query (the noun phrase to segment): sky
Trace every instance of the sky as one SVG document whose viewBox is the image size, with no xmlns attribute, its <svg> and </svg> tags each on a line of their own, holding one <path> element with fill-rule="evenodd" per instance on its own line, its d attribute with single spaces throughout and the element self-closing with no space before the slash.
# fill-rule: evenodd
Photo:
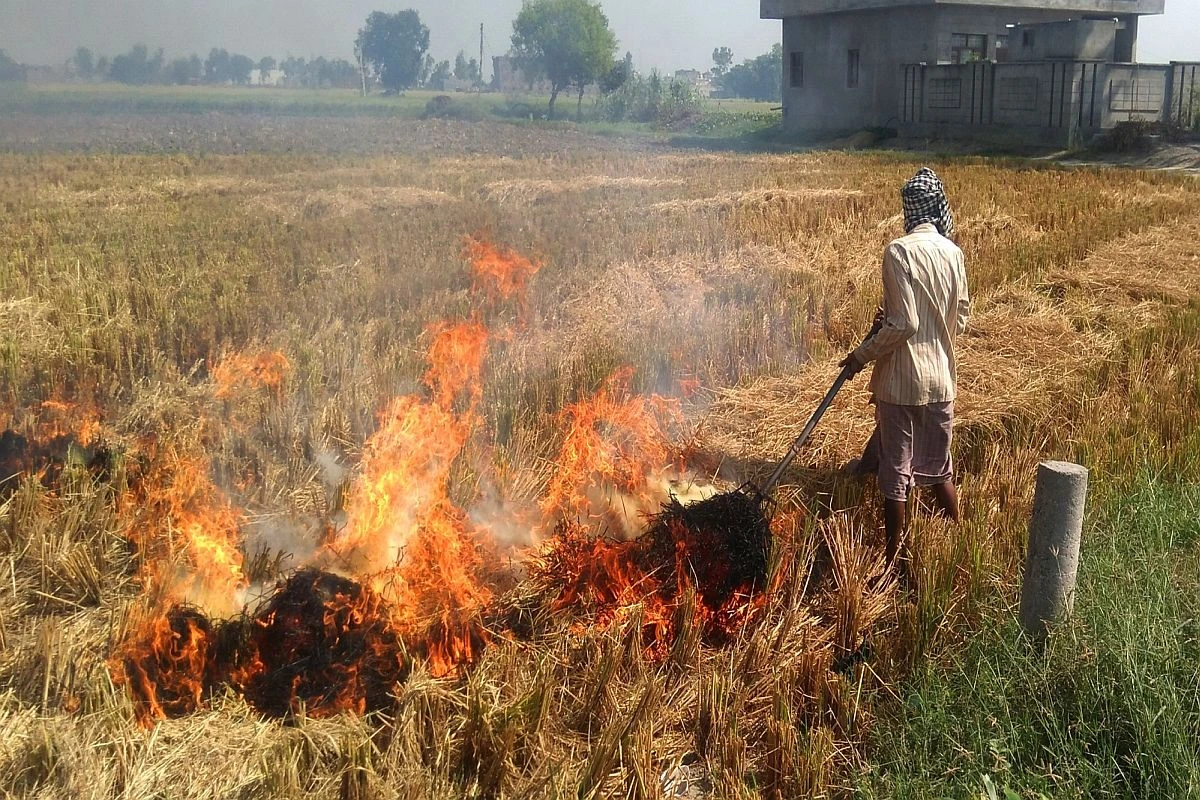
<svg viewBox="0 0 1200 800">
<path fill-rule="evenodd" d="M 508 51 L 512 20 L 521 6 L 520 0 L 321 0 L 0 0 L 0 47 L 19 61 L 35 64 L 61 64 L 81 44 L 102 55 L 123 52 L 136 43 L 165 48 L 168 57 L 206 53 L 215 46 L 252 56 L 352 57 L 352 39 L 370 11 L 415 8 L 431 31 L 431 53 L 438 59 L 452 59 L 460 49 L 470 56 L 479 52 L 479 23 L 484 25 L 485 75 L 490 75 L 490 58 Z M 619 41 L 620 52 L 631 52 L 638 69 L 709 68 L 714 47 L 731 46 L 738 62 L 765 52 L 782 37 L 779 21 L 758 19 L 758 0 L 600 0 Z M 1141 61 L 1200 60 L 1200 0 L 1168 0 L 1165 16 L 1143 18 L 1138 55 Z"/>
</svg>

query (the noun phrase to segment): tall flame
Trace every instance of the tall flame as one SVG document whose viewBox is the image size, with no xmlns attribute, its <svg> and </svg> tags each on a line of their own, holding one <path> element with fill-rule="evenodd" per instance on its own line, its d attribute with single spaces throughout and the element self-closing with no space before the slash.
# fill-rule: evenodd
<svg viewBox="0 0 1200 800">
<path fill-rule="evenodd" d="M 559 519 L 573 517 L 588 522 L 606 521 L 618 523 L 629 534 L 636 535 L 642 528 L 641 514 L 654 508 L 666 496 L 651 490 L 664 469 L 670 466 L 674 455 L 669 431 L 683 420 L 678 402 L 654 395 L 648 397 L 632 394 L 629 386 L 633 369 L 623 368 L 610 376 L 595 396 L 568 406 L 560 415 L 567 429 L 556 463 L 556 470 L 541 505 L 543 513 L 551 524 Z"/>
<path fill-rule="evenodd" d="M 206 459 L 178 453 L 169 449 L 158 457 L 124 502 L 131 512 L 127 537 L 142 549 L 148 581 L 165 593 L 167 601 L 192 603 L 211 613 L 227 614 L 237 609 L 240 590 L 245 587 L 240 531 L 245 516 L 208 477 Z M 183 550 L 184 564 L 170 564 L 169 555 Z"/>
<path fill-rule="evenodd" d="M 481 375 L 487 352 L 488 331 L 480 322 L 472 322 L 452 324 L 444 322 L 432 325 L 428 330 L 433 336 L 428 353 L 429 367 L 423 379 L 433 394 L 434 403 L 446 411 L 452 410 L 456 399 L 465 394 L 469 404 L 468 414 L 474 410 L 482 395 Z"/>
<path fill-rule="evenodd" d="M 442 675 L 476 655 L 483 635 L 477 617 L 492 595 L 480 580 L 482 532 L 474 529 L 463 511 L 450 499 L 451 469 L 468 442 L 475 420 L 473 410 L 481 394 L 480 380 L 486 352 L 487 330 L 478 322 L 436 325 L 429 353 L 430 366 L 425 378 L 434 402 L 410 395 L 393 400 L 381 416 L 379 429 L 364 446 L 361 477 L 351 493 L 346 528 L 329 544 L 329 549 L 353 574 L 368 575 L 368 583 L 391 603 L 398 629 L 425 644 L 433 673 Z M 467 410 L 459 414 L 454 411 L 457 402 L 466 402 Z"/>
</svg>

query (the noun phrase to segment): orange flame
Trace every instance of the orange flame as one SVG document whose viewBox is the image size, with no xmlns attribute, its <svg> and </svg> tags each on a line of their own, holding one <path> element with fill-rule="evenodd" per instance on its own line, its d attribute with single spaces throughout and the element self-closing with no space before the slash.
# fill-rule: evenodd
<svg viewBox="0 0 1200 800">
<path fill-rule="evenodd" d="M 122 502 L 132 513 L 128 523 L 127 538 L 139 544 L 145 562 L 146 580 L 167 593 L 167 602 L 189 602 L 211 612 L 224 614 L 235 610 L 238 592 L 245 584 L 239 529 L 244 520 L 244 512 L 234 507 L 208 476 L 207 461 L 199 457 L 181 455 L 172 450 L 166 450 Z M 169 564 L 170 555 L 181 548 L 186 557 L 181 576 Z"/>
<path fill-rule="evenodd" d="M 212 377 L 216 384 L 215 397 L 226 398 L 263 388 L 278 394 L 281 390 L 290 366 L 289 360 L 281 352 L 264 350 L 250 353 L 232 353 L 213 366 Z"/>
<path fill-rule="evenodd" d="M 630 497 L 637 508 L 620 509 L 620 518 L 625 519 L 633 512 L 646 511 L 644 500 L 650 499 L 647 489 L 651 477 L 670 465 L 674 454 L 670 441 L 670 429 L 681 422 L 682 416 L 678 402 L 657 396 L 643 397 L 630 394 L 629 386 L 633 369 L 624 368 L 611 375 L 593 397 L 568 406 L 560 415 L 568 428 L 556 464 L 556 471 L 541 505 L 543 513 L 549 522 L 572 516 L 594 521 L 609 516 L 613 506 Z M 603 495 L 604 488 L 616 490 L 620 496 Z"/>
<path fill-rule="evenodd" d="M 98 439 L 101 429 L 101 414 L 95 406 L 89 403 L 74 403 L 50 398 L 40 404 L 41 414 L 39 414 L 37 437 L 41 442 L 61 436 L 73 436 L 81 446 L 88 446 Z"/>
<path fill-rule="evenodd" d="M 707 641 L 718 644 L 737 634 L 765 605 L 764 587 L 745 581 L 729 585 L 726 560 L 730 555 L 720 543 L 709 540 L 704 532 L 686 529 L 675 521 L 650 530 L 640 539 L 622 541 L 590 536 L 584 529 L 570 524 L 560 528 L 559 535 L 544 548 L 534 563 L 534 572 L 557 591 L 552 606 L 555 610 L 572 609 L 586 613 L 594 625 L 605 626 L 626 616 L 635 607 L 640 609 L 643 644 L 651 660 L 661 660 L 669 654 L 682 625 L 690 625 Z"/>
<path fill-rule="evenodd" d="M 229 670 L 228 678 L 258 710 L 278 716 L 301 711 L 313 717 L 326 717 L 346 710 L 361 713 L 390 705 L 395 684 L 407 674 L 410 662 L 389 618 L 385 601 L 368 587 L 331 574 L 313 570 L 301 570 L 279 586 L 275 594 L 245 623 L 244 648 L 238 663 Z"/>
<path fill-rule="evenodd" d="M 525 257 L 511 249 L 490 243 L 480 235 L 465 238 L 464 254 L 471 264 L 475 288 L 484 292 L 490 302 L 496 303 L 502 300 L 516 299 L 519 305 L 523 308 L 530 278 L 541 269 L 543 263 Z"/>
<path fill-rule="evenodd" d="M 394 399 L 380 416 L 380 429 L 365 443 L 362 461 L 362 474 L 352 490 L 348 504 L 348 522 L 331 546 L 353 574 L 369 574 L 389 568 L 399 560 L 405 548 L 418 531 L 422 520 L 444 500 L 452 464 L 466 443 L 469 428 L 442 407 L 426 403 L 413 395 Z"/>
<path fill-rule="evenodd" d="M 213 629 L 207 618 L 193 610 L 181 608 L 154 617 L 135 627 L 133 636 L 122 643 L 110 659 L 109 664 L 116 684 L 126 686 L 136 701 L 139 720 L 147 726 L 157 719 L 189 713 L 199 709 L 209 681 L 209 656 L 213 638 Z"/>
<path fill-rule="evenodd" d="M 439 323 L 429 327 L 428 331 L 433 337 L 428 353 L 429 368 L 423 380 L 433 393 L 434 402 L 443 409 L 449 411 L 454 407 L 455 399 L 465 392 L 469 400 L 469 409 L 474 409 L 482 395 L 481 375 L 487 351 L 488 330 L 480 323 L 474 322 L 453 324 Z"/>
<path fill-rule="evenodd" d="M 435 326 L 425 381 L 435 398 L 432 404 L 412 395 L 393 400 L 381 416 L 379 429 L 364 445 L 362 475 L 349 497 L 347 526 L 327 547 L 354 574 L 367 575 L 369 584 L 392 605 L 396 627 L 411 641 L 424 643 L 433 673 L 442 675 L 476 656 L 483 639 L 477 616 L 492 596 L 478 575 L 483 564 L 478 544 L 484 537 L 449 498 L 451 468 L 467 444 L 474 422 L 472 411 L 481 394 L 480 377 L 486 352 L 487 330 L 477 322 Z M 458 416 L 453 409 L 456 399 L 464 395 L 469 399 L 469 410 Z"/>
<path fill-rule="evenodd" d="M 490 332 L 478 319 L 429 326 L 428 368 L 422 378 L 428 394 L 395 398 L 380 412 L 378 430 L 364 443 L 359 476 L 347 495 L 345 525 L 329 532 L 319 555 L 291 577 L 254 614 L 216 630 L 195 610 L 175 608 L 140 627 L 113 651 L 112 671 L 134 696 L 145 719 L 178 715 L 196 708 L 217 681 L 228 682 L 265 714 L 360 712 L 386 706 L 418 655 L 435 676 L 447 675 L 476 660 L 488 639 L 482 620 L 496 585 L 487 565 L 493 546 L 490 536 L 452 496 L 453 476 L 478 426 Z M 632 394 L 630 368 L 611 375 L 593 397 L 568 406 L 558 418 L 566 428 L 555 471 L 540 506 L 543 530 L 560 533 L 542 552 L 543 572 L 557 575 L 554 608 L 593 611 L 598 622 L 611 621 L 640 607 L 647 648 L 660 657 L 669 650 L 686 610 L 704 631 L 730 632 L 758 606 L 750 596 L 754 582 L 727 580 L 711 539 L 665 525 L 642 537 L 646 514 L 661 508 L 668 471 L 680 460 L 672 443 L 683 422 L 678 401 Z M 148 582 L 175 603 L 186 602 L 224 613 L 245 587 L 239 532 L 244 517 L 208 479 L 206 461 L 166 450 L 153 459 L 129 498 L 131 538 L 139 543 L 151 568 Z M 524 300 L 529 281 L 542 264 L 477 237 L 465 240 L 475 286 L 493 301 Z M 231 355 L 212 368 L 217 398 L 260 389 L 282 392 L 290 365 L 281 353 L 265 352 Z M 163 568 L 178 552 L 184 553 L 184 576 Z M 615 542 L 598 535 L 621 526 L 632 541 Z M 715 594 L 698 585 L 708 573 L 722 586 Z M 517 519 L 500 512 L 501 525 Z"/>
</svg>

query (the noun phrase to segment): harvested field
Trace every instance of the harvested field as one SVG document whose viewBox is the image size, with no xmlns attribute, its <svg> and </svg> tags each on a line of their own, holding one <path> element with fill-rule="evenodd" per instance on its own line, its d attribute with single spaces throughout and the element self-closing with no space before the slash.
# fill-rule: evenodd
<svg viewBox="0 0 1200 800">
<path fill-rule="evenodd" d="M 216 111 L 191 114 L 151 112 L 126 114 L 65 112 L 47 115 L 26 111 L 6 111 L 0 121 L 0 151 L 24 153 L 88 152 L 176 154 L 180 153 L 235 154 L 262 152 L 281 154 L 316 153 L 333 156 L 346 154 L 471 155 L 536 156 L 549 151 L 582 151 L 625 149 L 619 141 L 588 134 L 503 124 L 363 117 L 282 116 Z"/>
<path fill-rule="evenodd" d="M 905 680 L 1010 612 L 1023 553 L 1033 468 L 1045 457 L 1088 463 L 1101 487 L 1147 465 L 1183 474 L 1194 461 L 1183 446 L 1200 415 L 1195 376 L 1200 334 L 1175 319 L 1200 300 L 1200 186 L 1183 175 L 1044 169 L 974 158 L 935 162 L 956 207 L 975 303 L 962 346 L 955 452 L 966 520 L 953 530 L 917 512 L 906 584 L 885 573 L 874 490 L 837 473 L 873 428 L 864 379 L 848 385 L 783 483 L 768 532 L 745 522 L 726 538 L 726 520 L 759 518 L 744 507 L 680 506 L 766 476 L 833 380 L 837 361 L 866 331 L 878 299 L 881 248 L 899 232 L 897 187 L 919 164 L 898 154 L 687 154 L 554 129 L 375 119 L 261 118 L 231 114 L 47 119 L 23 112 L 0 120 L 0 287 L 0 426 L 9 442 L 55 444 L 51 457 L 11 459 L 0 506 L 0 795 L 20 797 L 852 797 L 872 768 L 877 732 Z"/>
</svg>

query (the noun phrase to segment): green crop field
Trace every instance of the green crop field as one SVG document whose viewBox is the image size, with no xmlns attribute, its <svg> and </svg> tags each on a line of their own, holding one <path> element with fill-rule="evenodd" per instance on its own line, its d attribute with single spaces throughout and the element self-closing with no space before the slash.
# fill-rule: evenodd
<svg viewBox="0 0 1200 800">
<path fill-rule="evenodd" d="M 0 127 L 0 499 L 0 794 L 26 798 L 807 797 L 1191 797 L 1200 791 L 1200 636 L 1197 625 L 1200 488 L 1200 184 L 1179 173 L 1057 167 L 1014 159 L 820 151 L 781 155 L 688 147 L 580 126 L 421 118 L 428 97 L 360 98 L 351 93 L 49 87 L 8 95 Z M 686 541 L 663 557 L 652 518 L 672 492 L 691 498 L 762 477 L 799 432 L 878 303 L 881 248 L 902 228 L 897 187 L 924 162 L 942 175 L 955 207 L 975 305 L 961 351 L 955 457 L 966 518 L 951 528 L 917 510 L 905 548 L 912 576 L 903 586 L 884 571 L 875 488 L 838 473 L 870 434 L 872 410 L 861 378 L 840 396 L 780 489 L 763 579 L 718 596 L 694 565 L 710 563 Z M 1023 640 L 1014 618 L 1036 466 L 1043 458 L 1073 459 L 1092 470 L 1076 615 L 1038 652 Z"/>
</svg>

